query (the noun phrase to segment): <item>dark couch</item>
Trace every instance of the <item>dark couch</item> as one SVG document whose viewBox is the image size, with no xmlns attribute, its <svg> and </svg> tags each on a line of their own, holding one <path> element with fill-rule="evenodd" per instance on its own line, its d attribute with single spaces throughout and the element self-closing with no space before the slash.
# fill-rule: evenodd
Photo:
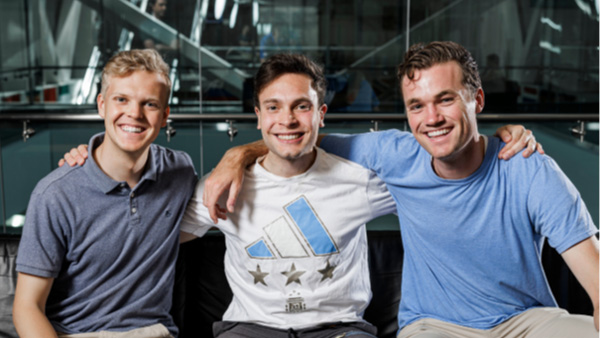
<svg viewBox="0 0 600 338">
<path fill-rule="evenodd" d="M 175 320 L 181 331 L 180 337 L 212 337 L 212 323 L 220 319 L 232 297 L 223 269 L 223 257 L 225 249 L 224 237 L 219 233 L 209 233 L 208 235 L 182 245 L 177 265 L 177 273 L 172 312 Z M 400 287 L 403 253 L 399 231 L 380 231 L 368 230 L 370 274 L 373 298 L 365 314 L 365 319 L 378 327 L 380 337 L 394 337 L 397 329 L 396 314 L 401 295 Z M 559 305 L 573 313 L 592 314 L 592 306 L 586 294 L 569 271 L 561 257 L 552 249 L 545 246 L 542 256 L 548 279 Z M 5 236 L 0 238 L 0 263 L 0 337 L 16 337 L 11 314 L 16 281 L 15 262 L 18 244 L 18 236 Z"/>
</svg>

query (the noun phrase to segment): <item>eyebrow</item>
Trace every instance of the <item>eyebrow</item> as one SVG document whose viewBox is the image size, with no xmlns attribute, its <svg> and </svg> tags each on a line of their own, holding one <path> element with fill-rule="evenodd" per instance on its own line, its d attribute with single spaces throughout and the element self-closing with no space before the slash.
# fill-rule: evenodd
<svg viewBox="0 0 600 338">
<path fill-rule="evenodd" d="M 418 103 L 422 100 L 415 98 L 413 98 L 411 99 L 404 104 L 407 106 L 409 106 L 416 103 Z"/>
<path fill-rule="evenodd" d="M 159 96 L 160 97 L 156 97 L 151 95 L 149 96 L 144 98 L 139 101 L 144 103 L 149 102 L 159 102 L 161 106 L 165 106 L 163 104 L 163 99 Z M 130 98 L 136 96 L 122 92 L 114 92 L 110 97 L 114 98 L 115 97 L 121 97 Z"/>
<path fill-rule="evenodd" d="M 308 103 L 312 105 L 312 101 L 308 98 L 300 98 L 295 100 L 294 100 L 292 104 L 294 105 L 294 106 L 299 104 L 302 103 Z"/>
<path fill-rule="evenodd" d="M 280 101 L 276 99 L 270 99 L 272 98 L 264 100 L 261 102 L 259 103 L 261 104 L 276 103 L 277 103 Z"/>
<path fill-rule="evenodd" d="M 451 90 L 445 90 L 439 93 L 434 97 L 439 98 L 440 98 L 446 95 L 456 95 L 457 93 L 455 91 Z"/>
<path fill-rule="evenodd" d="M 292 101 L 292 105 L 298 105 L 296 104 L 307 102 L 312 104 L 312 101 L 308 98 L 299 98 Z M 278 99 L 274 98 L 270 98 L 262 101 L 261 104 L 275 103 L 279 103 L 282 102 Z"/>
<path fill-rule="evenodd" d="M 455 91 L 451 90 L 445 90 L 435 95 L 435 98 L 438 99 L 446 95 L 457 95 L 457 93 Z M 417 98 L 411 98 L 410 100 L 406 102 L 407 107 L 408 106 L 416 103 L 420 103 L 421 101 L 421 99 Z"/>
</svg>

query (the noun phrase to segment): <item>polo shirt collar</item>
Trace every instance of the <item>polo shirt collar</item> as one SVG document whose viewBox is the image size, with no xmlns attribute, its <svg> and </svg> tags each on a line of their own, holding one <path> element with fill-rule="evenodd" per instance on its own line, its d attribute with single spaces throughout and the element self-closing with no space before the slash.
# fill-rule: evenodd
<svg viewBox="0 0 600 338">
<path fill-rule="evenodd" d="M 83 168 L 92 182 L 105 194 L 107 194 L 119 187 L 127 184 L 125 181 L 119 182 L 112 179 L 101 170 L 92 155 L 94 149 L 98 147 L 104 140 L 105 133 L 101 132 L 93 136 L 90 140 L 88 146 L 88 158 L 83 166 Z M 137 188 L 144 180 L 156 181 L 157 173 L 157 167 L 156 160 L 158 156 L 156 155 L 157 150 L 155 146 L 151 145 L 149 151 L 148 157 L 144 171 L 144 172 L 140 180 L 136 186 Z"/>
</svg>

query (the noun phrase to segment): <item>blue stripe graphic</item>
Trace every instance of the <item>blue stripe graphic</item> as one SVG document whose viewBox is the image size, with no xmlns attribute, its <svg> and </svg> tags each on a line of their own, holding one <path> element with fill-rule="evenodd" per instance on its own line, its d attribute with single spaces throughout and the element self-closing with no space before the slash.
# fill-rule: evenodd
<svg viewBox="0 0 600 338">
<path fill-rule="evenodd" d="M 307 240 L 313 251 L 317 255 L 324 255 L 338 252 L 331 238 L 315 214 L 313 209 L 309 205 L 304 197 L 300 198 L 286 207 L 287 211 Z"/>
<path fill-rule="evenodd" d="M 264 240 L 260 240 L 260 241 L 249 247 L 247 249 L 248 254 L 252 257 L 257 258 L 273 258 L 273 255 L 265 243 Z"/>
</svg>

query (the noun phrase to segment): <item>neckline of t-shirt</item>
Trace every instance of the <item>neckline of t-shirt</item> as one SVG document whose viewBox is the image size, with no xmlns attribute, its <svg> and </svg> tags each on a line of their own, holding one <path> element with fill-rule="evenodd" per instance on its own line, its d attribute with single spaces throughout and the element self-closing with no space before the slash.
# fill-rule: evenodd
<svg viewBox="0 0 600 338">
<path fill-rule="evenodd" d="M 283 177 L 272 173 L 263 167 L 261 163 L 266 155 L 259 157 L 254 164 L 253 172 L 259 175 L 266 176 L 272 179 L 280 181 L 292 181 L 302 179 L 311 173 L 317 166 L 322 156 L 323 151 L 320 147 L 315 147 L 316 151 L 316 156 L 315 160 L 311 166 L 304 172 L 300 174 L 294 176 L 288 177 Z"/>
<path fill-rule="evenodd" d="M 433 169 L 431 164 L 432 158 L 430 155 L 427 158 L 427 172 L 430 177 L 439 182 L 445 184 L 463 184 L 468 183 L 476 179 L 482 175 L 487 171 L 494 159 L 497 154 L 498 148 L 497 146 L 499 139 L 494 137 L 489 138 L 485 135 L 481 135 L 484 137 L 485 147 L 485 152 L 483 162 L 477 170 L 467 177 L 459 179 L 446 179 L 438 176 Z"/>
</svg>

